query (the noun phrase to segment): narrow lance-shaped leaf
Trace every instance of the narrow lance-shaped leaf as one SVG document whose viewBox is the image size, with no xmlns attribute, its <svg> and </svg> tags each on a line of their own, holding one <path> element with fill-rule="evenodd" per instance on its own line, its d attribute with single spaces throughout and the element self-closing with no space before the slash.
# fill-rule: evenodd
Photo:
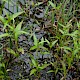
<svg viewBox="0 0 80 80">
<path fill-rule="evenodd" d="M 45 40 L 48 44 L 49 46 L 50 44 L 50 43 L 46 38 Z"/>
<path fill-rule="evenodd" d="M 45 39 L 42 37 L 40 42 L 38 43 L 43 46 L 44 42 L 47 42 L 43 40 Z"/>
<path fill-rule="evenodd" d="M 34 74 L 37 70 L 36 69 L 32 69 L 30 73 L 30 75 Z"/>
<path fill-rule="evenodd" d="M 24 12 L 18 12 L 10 16 L 10 20 L 12 20 L 22 14 Z"/>
<path fill-rule="evenodd" d="M 56 6 L 56 5 L 50 1 L 49 0 L 49 3 L 55 10 Z"/>
<path fill-rule="evenodd" d="M 16 27 L 14 31 L 17 32 L 17 31 L 21 30 L 21 28 L 23 21 L 21 21 Z"/>
<path fill-rule="evenodd" d="M 44 64 L 40 67 L 38 68 L 43 69 L 50 65 L 51 64 Z"/>
<path fill-rule="evenodd" d="M 36 60 L 32 58 L 31 61 L 32 59 L 33 66 L 37 67 L 37 61 Z"/>
<path fill-rule="evenodd" d="M 20 32 L 19 31 L 21 30 L 22 22 L 24 21 L 21 21 L 16 27 L 14 30 L 15 38 L 16 42 L 18 39 L 18 35 L 20 35 Z"/>
<path fill-rule="evenodd" d="M 0 19 L 4 25 L 3 30 L 5 29 L 8 24 L 8 19 L 7 21 L 4 17 L 0 16 Z"/>
<path fill-rule="evenodd" d="M 38 47 L 34 45 L 34 46 L 31 47 L 30 50 L 34 50 Z"/>
<path fill-rule="evenodd" d="M 10 29 L 10 30 L 14 31 L 14 26 L 11 26 L 7 24 L 7 25 Z"/>
<path fill-rule="evenodd" d="M 0 16 L 0 20 L 4 23 L 6 22 L 6 19 L 4 17 Z"/>
<path fill-rule="evenodd" d="M 34 41 L 34 45 L 37 46 L 38 45 L 38 41 L 34 33 L 33 37 Z"/>
<path fill-rule="evenodd" d="M 27 32 L 23 31 L 18 31 L 14 33 L 15 35 L 15 40 L 17 41 L 19 36 L 22 34 L 29 34 Z"/>
<path fill-rule="evenodd" d="M 77 25 L 80 30 L 80 22 L 78 23 L 77 21 Z"/>
<path fill-rule="evenodd" d="M 60 31 L 63 35 L 64 33 L 64 31 L 60 29 L 59 28 L 59 33 Z"/>
<path fill-rule="evenodd" d="M 19 34 L 17 35 L 26 34 L 30 34 L 24 31 L 21 30 L 17 32 Z"/>
<path fill-rule="evenodd" d="M 5 34 L 1 34 L 0 37 L 0 38 L 10 36 L 8 33 L 3 33 Z"/>
<path fill-rule="evenodd" d="M 54 71 L 55 70 L 50 70 L 46 73 L 53 73 Z"/>
<path fill-rule="evenodd" d="M 16 57 L 18 57 L 20 55 L 13 50 L 9 48 L 7 48 L 7 51 L 11 54 L 12 54 Z"/>
<path fill-rule="evenodd" d="M 51 49 L 54 45 L 55 45 L 58 40 L 56 40 L 52 42 L 50 46 Z"/>
<path fill-rule="evenodd" d="M 63 24 L 59 23 L 58 24 L 64 28 L 65 26 Z"/>
</svg>

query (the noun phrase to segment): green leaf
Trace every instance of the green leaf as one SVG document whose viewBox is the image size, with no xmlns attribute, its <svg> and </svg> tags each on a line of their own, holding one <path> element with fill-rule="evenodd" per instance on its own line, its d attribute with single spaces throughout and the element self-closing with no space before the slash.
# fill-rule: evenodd
<svg viewBox="0 0 80 80">
<path fill-rule="evenodd" d="M 5 34 L 1 34 L 0 37 L 0 38 L 4 37 L 8 37 L 11 36 L 7 33 L 3 33 Z"/>
<path fill-rule="evenodd" d="M 59 23 L 58 24 L 64 28 L 65 26 L 63 24 Z"/>
<path fill-rule="evenodd" d="M 0 20 L 4 23 L 6 22 L 6 19 L 4 17 L 0 16 Z"/>
<path fill-rule="evenodd" d="M 51 73 L 55 71 L 52 70 L 50 70 L 46 73 Z"/>
<path fill-rule="evenodd" d="M 9 30 L 14 31 L 14 26 L 11 26 L 7 24 L 7 26 L 11 29 Z"/>
<path fill-rule="evenodd" d="M 14 14 L 10 16 L 10 20 L 12 20 L 22 14 L 24 12 L 16 12 L 18 13 L 14 13 Z"/>
<path fill-rule="evenodd" d="M 80 48 L 78 48 L 74 50 L 73 53 L 75 56 L 80 50 Z"/>
<path fill-rule="evenodd" d="M 50 44 L 50 43 L 46 38 L 45 40 L 48 44 L 49 46 Z"/>
<path fill-rule="evenodd" d="M 52 42 L 50 48 L 51 48 L 55 45 L 58 40 L 56 40 Z"/>
<path fill-rule="evenodd" d="M 21 28 L 23 21 L 21 21 L 16 27 L 14 30 L 14 34 L 16 42 L 18 39 L 19 35 L 24 34 L 29 34 L 26 32 L 21 30 Z"/>
<path fill-rule="evenodd" d="M 34 41 L 34 45 L 37 46 L 38 46 L 38 41 L 34 33 L 33 37 Z"/>
<path fill-rule="evenodd" d="M 44 42 L 47 42 L 43 40 L 45 39 L 42 37 L 41 40 L 41 42 L 38 42 L 40 43 L 38 44 L 43 46 Z"/>
<path fill-rule="evenodd" d="M 5 75 L 0 75 L 0 79 L 3 80 L 4 76 Z M 3 72 L 3 74 L 4 74 L 4 73 Z"/>
<path fill-rule="evenodd" d="M 64 33 L 64 31 L 60 29 L 59 30 L 63 35 Z"/>
<path fill-rule="evenodd" d="M 7 48 L 7 52 L 10 52 L 8 53 L 15 55 L 13 56 L 18 57 L 20 55 L 13 50 L 9 48 Z"/>
<path fill-rule="evenodd" d="M 25 34 L 29 34 L 26 32 L 21 30 L 17 32 L 19 34 L 17 35 Z"/>
<path fill-rule="evenodd" d="M 18 48 L 18 51 L 22 53 L 23 55 L 24 53 L 24 49 L 22 48 Z"/>
<path fill-rule="evenodd" d="M 55 9 L 56 9 L 56 5 L 50 1 L 49 0 L 49 4 Z"/>
<path fill-rule="evenodd" d="M 50 53 L 46 51 L 47 52 L 44 52 L 40 53 L 45 55 L 46 54 L 50 54 Z"/>
<path fill-rule="evenodd" d="M 65 46 L 62 48 L 72 51 L 72 48 Z"/>
<path fill-rule="evenodd" d="M 46 68 L 46 67 L 50 65 L 51 64 L 44 64 L 40 67 L 39 67 L 41 70 Z"/>
<path fill-rule="evenodd" d="M 32 69 L 30 72 L 30 75 L 35 74 L 35 73 L 37 70 L 36 69 Z"/>
<path fill-rule="evenodd" d="M 78 23 L 77 21 L 77 25 L 80 30 L 80 22 Z"/>
<path fill-rule="evenodd" d="M 4 73 L 4 72 L 0 70 L 0 77 L 1 79 L 1 75 L 5 74 Z"/>
<path fill-rule="evenodd" d="M 31 50 L 35 50 L 37 47 L 38 46 L 33 46 L 29 49 Z"/>
<path fill-rule="evenodd" d="M 3 67 L 5 68 L 5 64 L 4 63 L 0 63 L 0 68 Z"/>
<path fill-rule="evenodd" d="M 29 34 L 27 32 L 23 31 L 18 31 L 14 33 L 15 37 L 15 40 L 18 41 L 18 39 L 19 35 L 24 34 Z"/>
<path fill-rule="evenodd" d="M 16 27 L 14 31 L 15 32 L 22 30 L 21 29 L 21 28 L 23 21 L 21 21 Z"/>
<path fill-rule="evenodd" d="M 33 64 L 33 66 L 37 67 L 37 61 L 36 60 L 32 58 L 31 60 Z"/>
<path fill-rule="evenodd" d="M 11 0 L 2 0 L 0 1 L 8 3 L 12 5 Z"/>
</svg>

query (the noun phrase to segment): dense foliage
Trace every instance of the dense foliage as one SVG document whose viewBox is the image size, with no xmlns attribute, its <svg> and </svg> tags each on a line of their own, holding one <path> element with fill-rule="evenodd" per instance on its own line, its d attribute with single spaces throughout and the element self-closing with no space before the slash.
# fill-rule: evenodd
<svg viewBox="0 0 80 80">
<path fill-rule="evenodd" d="M 77 0 L 25 0 L 21 1 L 17 0 L 15 3 L 13 0 L 1 0 L 0 4 L 0 53 L 0 80 L 80 80 L 80 35 L 80 8 L 79 1 Z M 8 4 L 8 8 L 4 5 Z M 16 8 L 16 12 L 14 11 Z"/>
</svg>

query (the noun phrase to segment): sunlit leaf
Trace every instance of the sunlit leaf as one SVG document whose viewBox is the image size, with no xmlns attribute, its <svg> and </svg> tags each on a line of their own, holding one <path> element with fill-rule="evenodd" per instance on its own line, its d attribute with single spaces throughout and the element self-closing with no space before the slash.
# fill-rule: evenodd
<svg viewBox="0 0 80 80">
<path fill-rule="evenodd" d="M 64 33 L 64 31 L 60 29 L 59 30 L 63 35 Z"/>
<path fill-rule="evenodd" d="M 6 19 L 4 17 L 0 16 L 0 20 L 4 23 L 6 22 Z"/>
<path fill-rule="evenodd" d="M 9 53 L 14 55 L 16 57 L 20 55 L 13 50 L 9 48 L 7 48 L 7 52 L 9 52 Z"/>
<path fill-rule="evenodd" d="M 45 42 L 43 37 L 42 37 L 40 42 L 38 43 L 43 46 L 44 42 Z"/>
<path fill-rule="evenodd" d="M 37 46 L 38 45 L 38 41 L 36 36 L 35 35 L 34 33 L 33 37 L 34 41 L 34 45 Z"/>
<path fill-rule="evenodd" d="M 45 55 L 46 54 L 50 54 L 50 53 L 46 51 L 47 52 L 44 52 L 40 53 Z"/>
<path fill-rule="evenodd" d="M 30 72 L 30 75 L 34 74 L 37 70 L 36 69 L 32 69 Z"/>
<path fill-rule="evenodd" d="M 50 43 L 46 38 L 45 40 L 48 44 L 49 46 L 50 44 Z"/>
<path fill-rule="evenodd" d="M 44 64 L 40 67 L 39 67 L 41 70 L 46 68 L 46 67 L 50 65 L 51 64 Z"/>
<path fill-rule="evenodd" d="M 31 60 L 33 64 L 33 66 L 37 67 L 37 61 L 36 60 L 32 58 Z"/>
<path fill-rule="evenodd" d="M 13 14 L 13 15 L 10 16 L 10 20 L 12 20 L 17 17 L 23 13 L 23 10 L 22 12 L 18 12 Z"/>
<path fill-rule="evenodd" d="M 7 26 L 11 29 L 9 30 L 14 31 L 14 26 L 11 26 L 7 24 Z"/>
<path fill-rule="evenodd" d="M 16 27 L 14 31 L 17 32 L 17 31 L 21 30 L 21 28 L 23 21 L 21 21 Z"/>
<path fill-rule="evenodd" d="M 5 34 L 1 34 L 0 37 L 0 38 L 4 37 L 8 37 L 11 36 L 7 33 L 3 33 Z"/>
<path fill-rule="evenodd" d="M 80 50 L 80 48 L 78 48 L 74 50 L 73 53 L 75 56 Z"/>
<path fill-rule="evenodd" d="M 62 47 L 66 50 L 72 51 L 72 48 L 66 46 Z"/>
<path fill-rule="evenodd" d="M 51 73 L 55 71 L 52 70 L 48 70 L 50 71 L 47 71 L 47 73 Z"/>
<path fill-rule="evenodd" d="M 63 24 L 59 23 L 58 24 L 64 28 L 65 26 Z"/>
<path fill-rule="evenodd" d="M 24 49 L 22 48 L 18 48 L 18 51 L 23 54 L 24 54 Z"/>
<path fill-rule="evenodd" d="M 52 42 L 50 48 L 51 48 L 55 45 L 58 40 L 56 40 Z"/>
<path fill-rule="evenodd" d="M 49 1 L 49 3 L 55 10 L 56 6 L 53 2 Z"/>
<path fill-rule="evenodd" d="M 80 30 L 80 22 L 78 23 L 77 21 L 77 25 Z"/>
<path fill-rule="evenodd" d="M 33 46 L 29 49 L 31 50 L 35 50 L 37 47 L 38 46 Z"/>
</svg>

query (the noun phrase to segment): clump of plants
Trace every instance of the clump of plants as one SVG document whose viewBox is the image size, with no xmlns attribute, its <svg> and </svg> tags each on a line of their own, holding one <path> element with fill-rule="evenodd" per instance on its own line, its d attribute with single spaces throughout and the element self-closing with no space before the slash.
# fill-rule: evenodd
<svg viewBox="0 0 80 80">
<path fill-rule="evenodd" d="M 0 58 L 0 79 L 4 80 L 8 80 L 10 79 L 14 80 L 9 73 L 18 74 L 18 79 L 16 76 L 15 79 L 22 80 L 26 79 L 28 80 L 32 79 L 43 80 L 41 79 L 48 80 L 53 80 L 51 79 L 58 80 L 63 80 L 74 79 L 79 80 L 80 66 L 80 28 L 80 15 L 79 8 L 80 8 L 78 0 L 71 1 L 69 0 L 58 0 L 54 1 L 50 0 L 44 0 L 40 2 L 36 0 L 37 1 L 28 1 L 24 0 L 23 3 L 17 0 L 15 4 L 13 1 L 2 0 L 1 6 L 0 11 L 1 9 L 0 16 L 0 23 L 1 27 L 0 34 L 0 53 L 1 51 Z M 10 11 L 9 8 L 12 4 L 13 2 L 16 6 L 16 8 L 17 12 L 15 13 Z M 17 66 L 22 67 L 21 72 L 13 71 L 16 70 L 11 68 L 16 66 L 14 65 L 20 64 Z M 8 8 L 7 10 L 10 12 L 6 12 L 7 11 L 2 9 L 6 9 L 5 5 L 6 3 L 8 4 Z M 7 13 L 4 16 L 3 14 L 4 11 Z M 12 66 L 10 65 L 15 64 Z"/>
</svg>

